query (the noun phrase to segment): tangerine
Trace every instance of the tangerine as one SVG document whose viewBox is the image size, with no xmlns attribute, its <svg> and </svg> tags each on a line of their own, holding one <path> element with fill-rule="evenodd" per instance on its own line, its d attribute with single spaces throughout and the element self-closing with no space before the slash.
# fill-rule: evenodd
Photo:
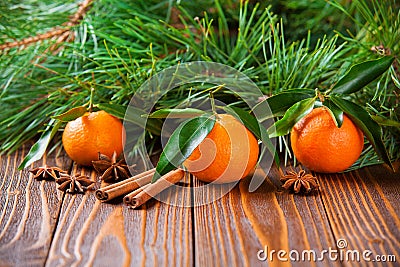
<svg viewBox="0 0 400 267">
<path fill-rule="evenodd" d="M 258 159 L 259 149 L 257 140 L 254 136 L 244 125 L 231 115 L 225 114 L 219 114 L 213 128 L 206 137 L 187 159 L 184 164 L 188 171 L 194 175 L 200 180 L 206 182 L 225 183 L 237 181 L 247 176 L 254 169 Z"/>
<path fill-rule="evenodd" d="M 63 147 L 70 158 L 79 164 L 84 165 L 91 165 L 93 160 L 98 160 L 98 153 L 104 154 L 111 158 L 114 152 L 115 151 L 119 156 L 123 150 L 126 135 L 124 127 L 120 120 L 116 118 L 104 111 L 86 113 L 86 114 L 81 117 L 67 123 L 62 136 Z"/>
<path fill-rule="evenodd" d="M 295 125 L 291 131 L 291 145 L 295 156 L 304 166 L 313 171 L 325 173 L 332 173 L 344 171 L 352 165 L 359 157 L 363 149 L 364 139 L 362 131 L 344 114 L 343 117 L 343 125 L 338 129 L 328 109 L 324 107 L 315 108 L 315 109 L 299 121 Z"/>
</svg>

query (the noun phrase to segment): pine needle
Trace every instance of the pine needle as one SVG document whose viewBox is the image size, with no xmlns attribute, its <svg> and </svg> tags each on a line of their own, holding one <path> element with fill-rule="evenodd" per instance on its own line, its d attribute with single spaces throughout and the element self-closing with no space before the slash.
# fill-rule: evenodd
<svg viewBox="0 0 400 267">
<path fill-rule="evenodd" d="M 79 6 L 77 1 L 71 0 L 55 3 L 49 0 L 39 1 L 27 0 L 21 1 L 11 0 L 0 5 L 0 48 L 0 62 L 0 104 L 4 110 L 0 113 L 0 153 L 11 153 L 40 133 L 53 115 L 60 114 L 73 107 L 85 104 L 90 100 L 90 88 L 95 88 L 94 102 L 127 105 L 138 88 L 155 73 L 179 63 L 202 60 L 223 63 L 244 73 L 257 84 L 264 94 L 269 95 L 293 88 L 318 89 L 330 88 L 343 74 L 351 64 L 378 57 L 380 53 L 398 55 L 400 51 L 399 45 L 400 13 L 396 8 L 396 3 L 374 0 L 370 8 L 364 0 L 352 1 L 343 5 L 338 2 L 317 1 L 304 12 L 304 1 L 288 1 L 268 8 L 264 2 L 256 3 L 245 1 L 202 1 L 110 0 L 84 1 L 85 5 Z M 353 97 L 354 101 L 368 105 L 369 112 L 377 115 L 399 121 L 399 61 L 388 73 Z M 175 88 L 159 100 L 155 109 L 181 107 L 206 100 L 213 86 L 208 84 L 196 85 L 191 84 Z M 392 127 L 384 127 L 384 141 L 392 160 L 400 159 L 399 130 Z M 367 145 L 362 156 L 352 169 L 372 164 L 380 163 L 373 150 Z M 148 144 L 147 148 L 134 146 L 131 155 L 143 155 L 145 149 L 151 150 L 159 140 L 148 133 L 143 138 Z M 223 99 L 227 104 L 244 105 L 242 100 L 219 91 L 213 97 Z M 286 159 L 291 156 L 287 139 L 281 139 L 281 145 Z M 346 16 L 351 16 L 355 25 L 346 25 Z M 354 33 L 350 35 L 344 33 L 347 27 Z M 61 143 L 56 141 L 50 151 Z M 294 16 L 299 23 L 292 23 Z M 340 23 L 325 22 L 331 20 Z"/>
</svg>

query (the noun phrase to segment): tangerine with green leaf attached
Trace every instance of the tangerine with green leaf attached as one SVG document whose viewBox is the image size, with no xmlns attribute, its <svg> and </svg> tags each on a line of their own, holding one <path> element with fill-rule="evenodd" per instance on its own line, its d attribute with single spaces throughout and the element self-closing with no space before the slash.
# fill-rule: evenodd
<svg viewBox="0 0 400 267">
<path fill-rule="evenodd" d="M 255 167 L 258 160 L 259 151 L 258 142 L 254 136 L 244 125 L 231 115 L 225 114 L 219 114 L 213 128 L 210 132 L 184 163 L 188 171 L 194 175 L 200 180 L 206 182 L 225 183 L 237 181 L 247 176 Z"/>
<path fill-rule="evenodd" d="M 363 149 L 364 139 L 362 131 L 344 114 L 343 117 L 343 125 L 338 128 L 328 109 L 324 107 L 314 109 L 307 115 L 297 122 L 291 131 L 291 145 L 296 159 L 309 169 L 317 172 L 328 173 L 342 172 L 351 166 L 359 157 Z"/>
<path fill-rule="evenodd" d="M 114 152 L 115 151 L 119 156 L 123 150 L 125 139 L 125 130 L 123 125 L 120 120 L 116 118 L 104 111 L 86 113 L 86 114 L 81 117 L 67 123 L 62 136 L 63 147 L 70 158 L 79 164 L 84 165 L 91 165 L 93 161 L 98 160 L 98 153 L 104 154 L 111 158 Z"/>
</svg>

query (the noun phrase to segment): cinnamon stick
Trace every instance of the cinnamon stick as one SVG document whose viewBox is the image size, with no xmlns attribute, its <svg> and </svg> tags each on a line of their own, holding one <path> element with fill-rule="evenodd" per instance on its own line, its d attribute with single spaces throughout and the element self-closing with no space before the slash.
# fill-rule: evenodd
<svg viewBox="0 0 400 267">
<path fill-rule="evenodd" d="M 130 206 L 132 202 L 132 199 L 140 193 L 148 188 L 151 184 L 151 183 L 145 185 L 144 186 L 137 189 L 133 191 L 127 195 L 123 198 L 123 201 L 125 204 Z"/>
<path fill-rule="evenodd" d="M 153 176 L 155 172 L 155 169 L 151 169 L 127 179 L 104 187 L 97 190 L 95 194 L 96 198 L 104 202 L 126 194 L 138 188 L 150 183 Z"/>
<path fill-rule="evenodd" d="M 156 182 L 152 184 L 148 184 L 145 188 L 141 188 L 137 189 L 128 195 L 124 199 L 124 203 L 132 208 L 136 208 L 142 205 L 155 196 L 167 188 L 176 183 L 180 181 L 184 176 L 184 171 L 180 168 L 169 172 L 163 176 L 159 178 Z"/>
</svg>

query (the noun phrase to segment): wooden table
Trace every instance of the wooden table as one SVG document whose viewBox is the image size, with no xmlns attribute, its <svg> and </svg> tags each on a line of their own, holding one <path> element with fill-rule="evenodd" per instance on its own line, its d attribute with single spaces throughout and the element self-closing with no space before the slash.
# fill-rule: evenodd
<svg viewBox="0 0 400 267">
<path fill-rule="evenodd" d="M 261 187 L 253 193 L 247 192 L 249 180 L 244 180 L 225 196 L 209 204 L 196 207 L 179 207 L 152 200 L 138 210 L 129 209 L 119 201 L 104 203 L 97 201 L 93 191 L 75 195 L 65 194 L 57 189 L 54 182 L 34 180 L 27 170 L 18 171 L 17 167 L 28 150 L 24 148 L 9 156 L 0 156 L 0 266 L 198 266 L 400 266 L 400 176 L 381 166 L 375 166 L 344 174 L 317 175 L 321 188 L 312 195 L 294 195 L 281 190 L 278 171 L 273 167 Z M 33 165 L 57 165 L 72 172 L 87 174 L 95 181 L 99 176 L 89 169 L 82 169 L 72 163 L 62 152 L 58 157 L 52 155 Z M 172 198 L 181 203 L 190 203 L 201 197 L 185 193 L 177 195 L 168 190 L 163 193 L 167 199 Z M 364 251 L 371 260 L 380 255 L 388 261 L 393 261 L 395 256 L 396 262 L 366 262 L 362 257 L 359 262 L 353 261 L 350 254 L 358 250 L 360 257 Z M 349 255 L 349 261 L 334 260 L 334 250 Z M 307 260 L 286 262 L 278 260 L 278 255 L 283 260 L 289 257 L 296 258 L 296 252 Z M 313 259 L 313 250 L 319 258 L 323 250 L 327 250 L 322 261 L 307 261 L 308 255 Z M 187 181 L 194 186 L 200 186 L 198 181 L 191 178 Z M 210 196 L 216 192 L 207 192 Z"/>
</svg>

